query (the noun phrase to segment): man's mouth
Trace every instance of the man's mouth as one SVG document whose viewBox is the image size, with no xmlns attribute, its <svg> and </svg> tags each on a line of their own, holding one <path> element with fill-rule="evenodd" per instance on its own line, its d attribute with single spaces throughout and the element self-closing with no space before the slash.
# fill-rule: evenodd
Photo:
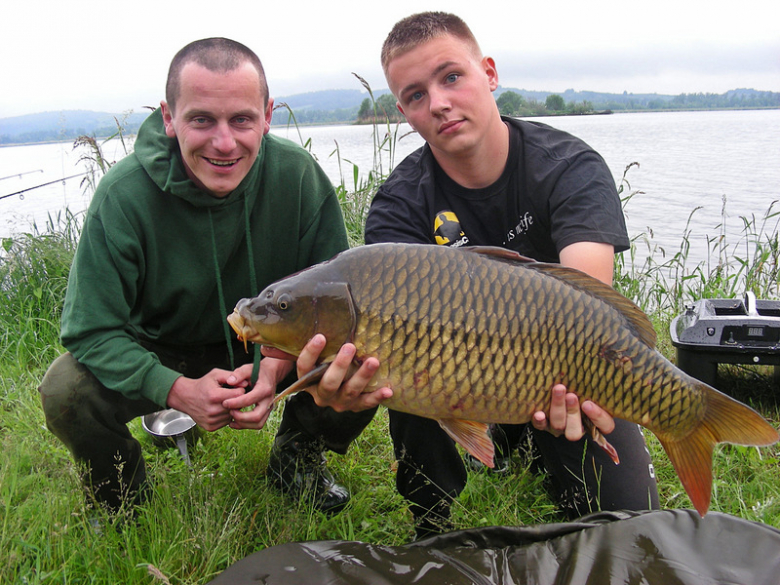
<svg viewBox="0 0 780 585">
<path fill-rule="evenodd" d="M 220 160 L 207 158 L 208 162 L 216 166 L 224 167 L 228 167 L 233 165 L 237 163 L 240 159 L 226 160 Z"/>
<path fill-rule="evenodd" d="M 463 120 L 453 120 L 455 121 L 450 121 L 442 124 L 439 128 L 439 133 L 443 133 L 454 127 L 458 126 L 462 121 Z"/>
</svg>

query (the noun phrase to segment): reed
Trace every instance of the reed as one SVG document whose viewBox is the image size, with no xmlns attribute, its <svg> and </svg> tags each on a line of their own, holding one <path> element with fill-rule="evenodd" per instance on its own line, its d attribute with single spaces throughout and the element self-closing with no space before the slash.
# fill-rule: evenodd
<svg viewBox="0 0 780 585">
<path fill-rule="evenodd" d="M 77 472 L 64 446 L 46 429 L 36 389 L 50 361 L 63 349 L 58 341 L 59 319 L 68 271 L 80 230 L 80 218 L 66 213 L 25 234 L 2 240 L 0 263 L 0 493 L 0 583 L 141 583 L 201 584 L 255 550 L 291 541 L 341 539 L 396 545 L 412 539 L 411 515 L 394 487 L 393 454 L 387 427 L 387 413 L 382 409 L 345 456 L 331 456 L 331 466 L 354 495 L 346 511 L 329 518 L 315 511 L 309 501 L 287 500 L 266 483 L 264 470 L 280 414 L 277 410 L 263 431 L 205 433 L 192 452 L 193 468 L 186 467 L 175 449 L 157 449 L 135 420 L 130 429 L 142 443 L 155 488 L 153 497 L 133 519 L 127 513 L 111 519 L 88 507 L 81 498 Z M 761 298 L 778 298 L 778 210 L 774 202 L 762 218 L 742 218 L 743 232 L 738 242 L 729 242 L 724 230 L 711 240 L 711 260 L 688 266 L 688 243 L 696 230 L 693 211 L 679 248 L 670 258 L 660 252 L 649 233 L 634 239 L 631 251 L 617 261 L 616 286 L 650 311 L 659 335 L 659 350 L 673 359 L 667 322 L 687 302 L 702 296 L 735 296 L 748 287 Z M 547 523 L 564 519 L 527 460 L 516 454 L 508 477 L 498 478 L 487 472 L 472 473 L 468 486 L 453 508 L 456 527 Z M 712 509 L 780 528 L 780 448 L 755 449 L 727 446 L 716 449 Z M 775 384 L 768 369 L 733 366 L 721 369 L 722 389 L 754 407 L 776 424 L 780 419 Z M 363 223 L 370 200 L 390 167 L 370 168 L 365 180 L 353 164 L 350 183 L 336 187 L 354 246 L 362 242 Z M 686 495 L 656 438 L 648 433 L 648 442 L 655 461 L 663 507 L 691 507 Z M 619 186 L 626 205 L 643 194 L 632 190 L 626 174 Z M 381 127 L 377 144 L 397 140 L 391 128 Z M 640 246 L 647 248 L 648 256 L 639 266 L 633 262 Z M 89 521 L 97 515 L 103 532 L 96 532 Z"/>
<path fill-rule="evenodd" d="M 713 236 L 695 232 L 701 228 L 695 226 L 695 216 L 700 206 L 690 212 L 677 249 L 669 252 L 654 241 L 652 231 L 643 232 L 633 237 L 630 250 L 616 257 L 615 272 L 615 286 L 623 294 L 638 304 L 647 312 L 655 314 L 679 313 L 687 303 L 704 298 L 737 298 L 751 290 L 758 298 L 772 299 L 780 296 L 780 243 L 778 234 L 780 225 L 780 200 L 770 202 L 763 216 L 738 216 L 741 227 L 736 242 L 727 235 L 727 201 L 724 195 L 722 200 L 720 224 L 710 228 L 717 234 Z M 631 168 L 640 164 L 635 162 L 626 166 L 618 188 L 625 209 L 634 197 L 644 195 L 641 191 L 631 189 L 628 174 Z M 691 242 L 703 235 L 707 242 L 707 257 L 695 263 L 690 260 Z"/>
</svg>

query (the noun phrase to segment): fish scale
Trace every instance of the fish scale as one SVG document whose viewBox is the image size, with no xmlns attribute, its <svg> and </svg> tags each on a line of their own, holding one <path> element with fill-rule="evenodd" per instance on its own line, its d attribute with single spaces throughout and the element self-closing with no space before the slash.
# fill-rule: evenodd
<svg viewBox="0 0 780 585">
<path fill-rule="evenodd" d="M 710 504 L 712 478 L 711 461 L 713 446 L 720 442 L 763 446 L 778 441 L 778 432 L 753 410 L 682 372 L 655 350 L 655 330 L 641 310 L 610 287 L 578 271 L 551 264 L 538 263 L 499 248 L 456 249 L 433 245 L 377 244 L 348 250 L 332 259 L 273 284 L 254 299 L 242 299 L 228 320 L 240 339 L 273 346 L 296 356 L 314 333 L 322 333 L 329 340 L 320 357 L 326 362 L 279 395 L 277 400 L 318 382 L 326 366 L 344 342 L 353 342 L 357 350 L 356 363 L 374 356 L 381 362 L 368 390 L 389 386 L 394 396 L 382 403 L 389 408 L 435 419 L 457 442 L 488 466 L 493 466 L 493 447 L 487 433 L 488 423 L 526 423 L 536 411 L 549 411 L 552 386 L 562 382 L 582 400 L 591 400 L 614 416 L 640 424 L 655 433 L 669 456 L 696 509 L 704 516 Z M 603 438 L 593 435 L 602 446 L 612 449 Z"/>
</svg>

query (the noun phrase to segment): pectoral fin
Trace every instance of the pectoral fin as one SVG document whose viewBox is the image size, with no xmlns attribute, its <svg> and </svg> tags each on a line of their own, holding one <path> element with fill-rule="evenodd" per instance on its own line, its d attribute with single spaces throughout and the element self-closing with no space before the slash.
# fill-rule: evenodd
<svg viewBox="0 0 780 585">
<path fill-rule="evenodd" d="M 616 450 L 607 440 L 597 427 L 587 417 L 583 417 L 583 424 L 588 431 L 590 432 L 592 440 L 602 448 L 609 455 L 613 462 L 617 465 L 619 464 L 619 457 Z"/>
<path fill-rule="evenodd" d="M 459 444 L 469 453 L 489 468 L 494 468 L 494 446 L 488 431 L 488 424 L 458 419 L 442 419 L 437 421 L 440 425 L 451 438 Z"/>
</svg>

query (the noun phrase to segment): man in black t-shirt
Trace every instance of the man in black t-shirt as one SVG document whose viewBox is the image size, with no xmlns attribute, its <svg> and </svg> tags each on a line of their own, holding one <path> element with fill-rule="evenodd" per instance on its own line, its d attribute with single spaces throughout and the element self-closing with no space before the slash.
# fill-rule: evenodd
<svg viewBox="0 0 780 585">
<path fill-rule="evenodd" d="M 629 241 L 614 181 L 603 159 L 581 140 L 545 125 L 500 117 L 492 92 L 499 86 L 494 59 L 483 56 L 470 30 L 460 18 L 446 13 L 422 13 L 397 22 L 382 46 L 382 63 L 388 84 L 409 124 L 426 140 L 425 146 L 408 156 L 391 174 L 373 200 L 366 224 L 366 243 L 401 242 L 455 246 L 490 245 L 511 249 L 540 261 L 559 262 L 611 284 L 615 253 L 628 249 Z M 639 426 L 613 418 L 589 400 L 580 405 L 577 397 L 558 384 L 552 390 L 550 413 L 536 412 L 530 424 L 493 426 L 497 452 L 505 459 L 524 431 L 531 434 L 560 503 L 571 518 L 599 509 L 657 509 L 658 497 L 652 464 Z M 390 410 L 390 429 L 398 462 L 397 487 L 410 502 L 419 537 L 448 527 L 451 501 L 463 490 L 468 474 L 452 439 L 432 420 Z M 586 415 L 622 455 L 619 467 L 583 431 L 582 414 Z"/>
</svg>

